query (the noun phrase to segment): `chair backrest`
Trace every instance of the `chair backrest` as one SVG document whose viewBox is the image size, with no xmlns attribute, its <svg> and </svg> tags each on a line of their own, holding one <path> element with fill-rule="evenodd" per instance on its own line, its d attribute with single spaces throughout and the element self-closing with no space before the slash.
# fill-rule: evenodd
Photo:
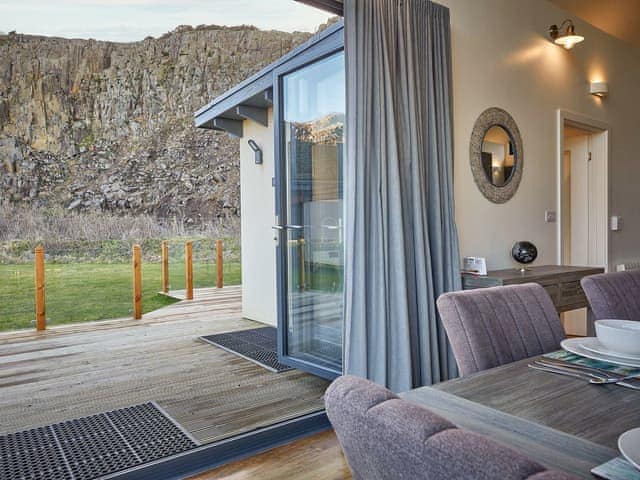
<svg viewBox="0 0 640 480">
<path fill-rule="evenodd" d="M 449 338 L 461 375 L 466 375 L 522 359 L 559 349 L 561 341 L 565 335 L 557 312 L 549 296 L 542 286 L 532 283 L 518 285 L 487 288 L 454 292 L 443 294 L 436 303 L 444 326 Z"/>
<path fill-rule="evenodd" d="M 398 479 L 453 480 L 493 479 L 510 480 L 576 480 L 572 476 L 556 471 L 550 471 L 523 455 L 477 434 L 459 429 L 443 418 L 423 407 L 400 399 L 388 390 L 367 380 L 345 375 L 332 382 L 325 395 L 326 410 L 356 480 L 394 480 Z"/>
<path fill-rule="evenodd" d="M 581 280 L 581 284 L 593 311 L 595 319 L 619 319 L 640 321 L 640 270 L 633 270 L 629 271 L 599 274 L 586 277 Z"/>
</svg>

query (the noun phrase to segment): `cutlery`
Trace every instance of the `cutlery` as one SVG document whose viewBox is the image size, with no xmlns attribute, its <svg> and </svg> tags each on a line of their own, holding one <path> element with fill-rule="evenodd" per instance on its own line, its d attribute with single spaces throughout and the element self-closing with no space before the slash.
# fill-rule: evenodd
<svg viewBox="0 0 640 480">
<path fill-rule="evenodd" d="M 640 384 L 636 385 L 625 381 L 621 381 L 614 384 L 617 385 L 621 386 L 635 390 L 640 390 Z"/>
<path fill-rule="evenodd" d="M 621 386 L 635 390 L 640 390 L 640 384 L 636 385 L 625 381 L 621 381 L 616 379 L 599 377 L 594 374 L 590 374 L 576 370 L 572 370 L 569 368 L 560 368 L 553 366 L 542 365 L 534 362 L 534 363 L 527 365 L 531 368 L 535 370 L 563 375 L 579 379 L 588 381 L 589 383 L 599 385 L 612 384 Z"/>
<path fill-rule="evenodd" d="M 590 383 L 599 384 L 616 383 L 607 379 L 591 374 L 567 368 L 552 366 L 543 365 L 535 362 L 528 365 L 531 369 L 552 373 L 568 376 L 588 381 Z"/>
<path fill-rule="evenodd" d="M 594 374 L 598 376 L 604 376 L 608 378 L 615 379 L 618 381 L 640 378 L 637 374 L 631 375 L 623 375 L 595 367 L 590 367 L 569 362 L 557 359 L 541 358 L 535 361 L 543 365 L 547 365 L 555 367 L 569 368 L 587 373 Z"/>
<path fill-rule="evenodd" d="M 549 363 L 541 362 L 537 360 L 533 362 L 533 363 L 541 366 L 558 370 L 566 371 L 570 373 L 579 372 L 584 375 L 595 380 L 594 384 L 595 383 L 614 383 L 626 379 L 619 376 L 614 377 L 604 375 L 598 372 L 594 372 L 587 369 L 575 368 L 571 366 Z"/>
<path fill-rule="evenodd" d="M 535 361 L 544 366 L 548 366 L 552 368 L 567 369 L 573 371 L 579 371 L 597 380 L 591 383 L 604 384 L 611 383 L 621 385 L 630 388 L 640 390 L 640 383 L 636 385 L 626 381 L 629 380 L 640 380 L 639 375 L 627 375 L 625 376 L 594 367 L 588 367 L 558 360 L 553 359 L 549 362 L 543 359 Z"/>
</svg>

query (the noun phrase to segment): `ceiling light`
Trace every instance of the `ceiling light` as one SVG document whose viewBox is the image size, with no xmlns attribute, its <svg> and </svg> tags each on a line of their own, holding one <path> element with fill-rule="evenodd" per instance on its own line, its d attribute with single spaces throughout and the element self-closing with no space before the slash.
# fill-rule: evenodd
<svg viewBox="0 0 640 480">
<path fill-rule="evenodd" d="M 574 25 L 572 20 L 567 19 L 562 22 L 559 27 L 556 25 L 551 25 L 549 28 L 549 34 L 554 43 L 563 46 L 566 50 L 571 49 L 574 45 L 583 41 L 584 37 L 576 34 Z"/>
</svg>

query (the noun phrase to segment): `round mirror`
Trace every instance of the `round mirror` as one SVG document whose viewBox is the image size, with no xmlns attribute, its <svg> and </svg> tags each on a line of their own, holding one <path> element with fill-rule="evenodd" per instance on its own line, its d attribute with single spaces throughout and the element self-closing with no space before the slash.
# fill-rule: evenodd
<svg viewBox="0 0 640 480">
<path fill-rule="evenodd" d="M 515 194 L 521 179 L 523 167 L 522 143 L 518 129 L 512 117 L 504 110 L 497 108 L 490 108 L 482 113 L 476 122 L 472 134 L 470 149 L 470 156 L 472 172 L 477 186 L 486 198 L 495 203 L 503 203 L 507 201 Z"/>
<path fill-rule="evenodd" d="M 514 144 L 506 128 L 496 125 L 489 128 L 485 134 L 482 145 L 482 166 L 489 182 L 498 187 L 504 187 L 511 179 L 514 173 L 515 159 L 515 151 Z"/>
</svg>

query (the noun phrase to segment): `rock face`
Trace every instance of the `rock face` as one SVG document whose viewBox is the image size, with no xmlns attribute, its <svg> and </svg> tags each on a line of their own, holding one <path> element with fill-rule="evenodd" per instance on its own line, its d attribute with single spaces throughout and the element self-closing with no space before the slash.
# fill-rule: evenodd
<svg viewBox="0 0 640 480">
<path fill-rule="evenodd" d="M 196 28 L 180 27 L 160 38 L 125 44 L 90 40 L 75 40 L 14 34 L 0 36 L 0 204 L 29 203 L 37 206 L 62 205 L 71 210 L 102 210 L 151 213 L 163 217 L 178 216 L 192 220 L 239 215 L 239 142 L 223 133 L 195 129 L 192 112 L 307 39 L 310 34 L 261 31 L 253 27 L 200 26 Z"/>
</svg>

